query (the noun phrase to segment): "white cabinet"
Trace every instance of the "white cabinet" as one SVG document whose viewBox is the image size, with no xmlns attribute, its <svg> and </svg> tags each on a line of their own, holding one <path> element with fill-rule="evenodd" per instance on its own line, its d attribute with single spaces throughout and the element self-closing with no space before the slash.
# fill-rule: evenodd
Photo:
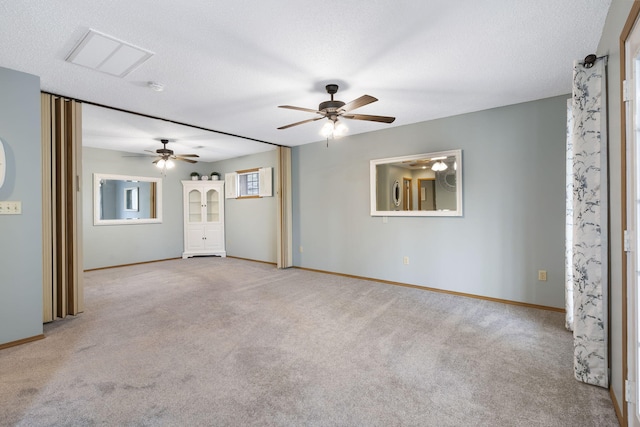
<svg viewBox="0 0 640 427">
<path fill-rule="evenodd" d="M 182 257 L 186 258 L 198 255 L 211 255 L 226 256 L 224 231 L 224 181 L 182 181 L 183 187 L 184 213 L 184 251 Z"/>
</svg>

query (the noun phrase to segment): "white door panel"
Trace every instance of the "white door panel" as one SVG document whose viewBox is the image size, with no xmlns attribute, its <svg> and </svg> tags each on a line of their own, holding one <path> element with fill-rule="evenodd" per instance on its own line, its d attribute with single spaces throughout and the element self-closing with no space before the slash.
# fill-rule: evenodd
<svg viewBox="0 0 640 427">
<path fill-rule="evenodd" d="M 640 427 L 640 394 L 638 388 L 640 381 L 639 348 L 640 340 L 638 334 L 640 330 L 638 323 L 640 319 L 638 315 L 639 300 L 638 285 L 638 251 L 637 251 L 639 215 L 638 203 L 640 199 L 637 168 L 638 164 L 638 127 L 640 123 L 638 119 L 638 104 L 640 100 L 638 82 L 640 82 L 640 25 L 636 24 L 625 44 L 626 62 L 626 111 L 626 134 L 627 148 L 626 152 L 627 180 L 627 223 L 625 227 L 630 232 L 629 246 L 627 254 L 627 301 L 628 309 L 627 332 L 628 382 L 630 390 L 625 389 L 625 393 L 628 397 L 628 426 Z"/>
</svg>

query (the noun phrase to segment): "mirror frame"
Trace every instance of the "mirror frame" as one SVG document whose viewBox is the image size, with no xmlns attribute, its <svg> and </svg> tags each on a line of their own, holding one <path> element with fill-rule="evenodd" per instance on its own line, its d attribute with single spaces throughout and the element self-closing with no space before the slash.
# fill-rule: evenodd
<svg viewBox="0 0 640 427">
<path fill-rule="evenodd" d="M 462 161 L 462 149 L 425 153 L 414 155 L 370 160 L 370 216 L 376 216 L 420 217 L 463 216 Z M 456 156 L 456 210 L 422 211 L 415 210 L 407 211 L 383 211 L 377 210 L 377 166 L 387 164 L 392 164 L 422 159 L 427 158 L 440 157 L 443 156 Z"/>
<path fill-rule="evenodd" d="M 141 224 L 162 223 L 162 178 L 135 176 L 109 174 L 93 173 L 93 209 L 94 225 L 126 225 Z M 131 181 L 152 182 L 156 184 L 156 196 L 155 198 L 157 218 L 133 219 L 101 219 L 99 214 L 100 212 L 100 180 L 116 180 Z"/>
</svg>

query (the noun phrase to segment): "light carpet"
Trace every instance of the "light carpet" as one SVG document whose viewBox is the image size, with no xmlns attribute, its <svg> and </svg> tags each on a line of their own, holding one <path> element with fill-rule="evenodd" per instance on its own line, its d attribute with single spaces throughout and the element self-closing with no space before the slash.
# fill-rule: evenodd
<svg viewBox="0 0 640 427">
<path fill-rule="evenodd" d="M 46 339 L 0 351 L 0 425 L 45 426 L 125 425 L 130 426 L 182 425 L 269 426 L 618 426 L 608 390 L 580 383 L 572 376 L 572 335 L 563 328 L 564 314 L 295 269 L 279 270 L 270 265 L 228 258 L 206 257 L 85 272 L 85 314 L 45 325 Z"/>
</svg>

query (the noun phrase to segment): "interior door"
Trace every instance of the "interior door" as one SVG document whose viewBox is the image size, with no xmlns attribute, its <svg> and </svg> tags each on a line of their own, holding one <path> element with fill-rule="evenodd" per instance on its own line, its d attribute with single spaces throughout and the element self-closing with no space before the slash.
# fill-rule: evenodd
<svg viewBox="0 0 640 427">
<path fill-rule="evenodd" d="M 403 210 L 407 211 L 409 210 L 413 210 L 412 183 L 412 179 L 408 178 L 403 178 Z"/>
<path fill-rule="evenodd" d="M 638 145 L 640 121 L 638 115 L 640 98 L 639 94 L 640 88 L 640 27 L 637 20 L 625 44 L 627 93 L 625 102 L 626 110 L 626 176 L 627 186 L 626 203 L 627 207 L 626 216 L 627 220 L 625 242 L 627 270 L 627 299 L 628 303 L 627 338 L 627 377 L 629 390 L 625 391 L 631 396 L 627 398 L 628 425 L 640 427 L 640 393 L 638 387 L 640 383 L 640 367 L 639 363 L 640 343 L 639 331 L 640 331 L 638 308 L 640 304 L 638 288 L 639 279 L 638 274 L 638 267 L 639 263 L 637 245 L 640 236 L 638 224 L 640 224 L 638 204 L 640 200 L 640 186 L 638 182 Z"/>
<path fill-rule="evenodd" d="M 418 210 L 424 210 L 431 211 L 436 210 L 435 201 L 435 178 L 428 178 L 424 179 L 418 179 Z"/>
</svg>

